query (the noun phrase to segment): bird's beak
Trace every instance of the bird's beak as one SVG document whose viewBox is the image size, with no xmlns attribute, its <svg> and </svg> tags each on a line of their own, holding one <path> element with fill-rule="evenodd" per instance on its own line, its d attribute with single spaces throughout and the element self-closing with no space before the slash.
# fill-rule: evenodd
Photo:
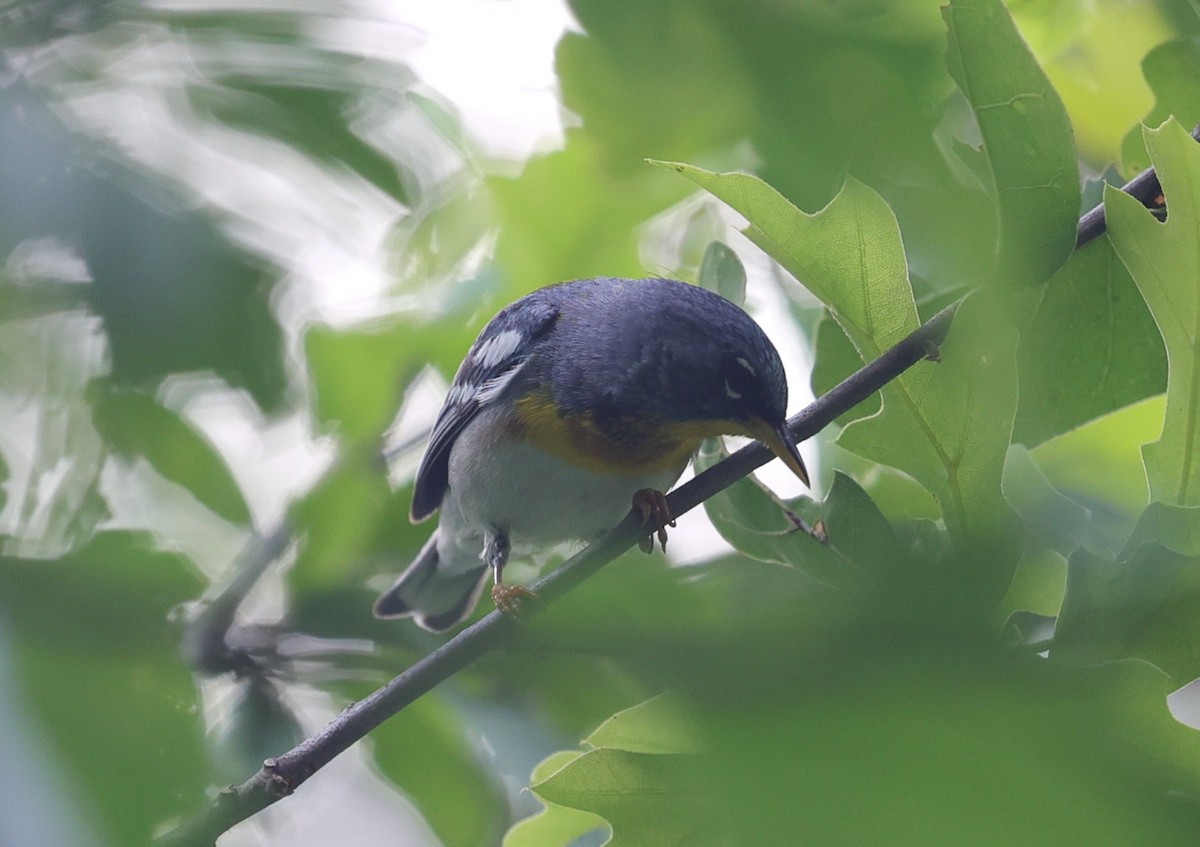
<svg viewBox="0 0 1200 847">
<path fill-rule="evenodd" d="M 763 421 L 758 421 L 754 435 L 760 439 L 805 485 L 811 487 L 809 476 L 794 439 L 784 421 L 775 426 Z"/>
</svg>

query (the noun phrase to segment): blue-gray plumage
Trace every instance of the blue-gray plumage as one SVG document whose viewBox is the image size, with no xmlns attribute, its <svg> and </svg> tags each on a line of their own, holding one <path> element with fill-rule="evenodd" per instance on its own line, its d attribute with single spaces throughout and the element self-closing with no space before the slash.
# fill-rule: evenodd
<svg viewBox="0 0 1200 847">
<path fill-rule="evenodd" d="M 502 310 L 482 331 L 453 380 L 416 478 L 412 515 L 418 521 L 442 509 L 438 530 L 410 567 L 375 605 L 378 616 L 415 616 L 419 624 L 436 632 L 454 625 L 473 609 L 490 566 L 497 581 L 492 595 L 503 609 L 522 590 L 502 585 L 500 576 L 511 543 L 520 548 L 595 537 L 621 520 L 636 493 L 665 491 L 675 482 L 703 436 L 745 433 L 762 439 L 807 483 L 803 464 L 784 423 L 788 389 L 780 358 L 763 331 L 737 306 L 711 292 L 673 280 L 597 278 L 564 283 L 536 291 Z"/>
</svg>

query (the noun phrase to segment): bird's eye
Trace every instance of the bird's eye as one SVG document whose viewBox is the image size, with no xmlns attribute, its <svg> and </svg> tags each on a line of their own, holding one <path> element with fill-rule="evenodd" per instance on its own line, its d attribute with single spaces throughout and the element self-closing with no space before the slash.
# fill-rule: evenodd
<svg viewBox="0 0 1200 847">
<path fill-rule="evenodd" d="M 723 371 L 725 395 L 733 400 L 740 400 L 751 390 L 757 379 L 757 374 L 754 368 L 746 358 L 739 356 L 726 360 Z"/>
</svg>

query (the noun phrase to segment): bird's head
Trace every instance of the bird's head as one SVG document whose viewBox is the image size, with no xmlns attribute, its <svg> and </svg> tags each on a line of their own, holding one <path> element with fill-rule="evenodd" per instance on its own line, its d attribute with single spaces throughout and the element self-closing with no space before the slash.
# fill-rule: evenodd
<svg viewBox="0 0 1200 847">
<path fill-rule="evenodd" d="M 659 340 L 654 374 L 647 374 L 656 394 L 654 402 L 661 414 L 704 435 L 729 434 L 746 435 L 763 441 L 807 486 L 809 479 L 795 442 L 786 425 L 788 386 L 780 355 L 760 327 L 743 310 L 714 294 L 694 289 L 705 296 L 696 304 L 680 311 Z"/>
</svg>

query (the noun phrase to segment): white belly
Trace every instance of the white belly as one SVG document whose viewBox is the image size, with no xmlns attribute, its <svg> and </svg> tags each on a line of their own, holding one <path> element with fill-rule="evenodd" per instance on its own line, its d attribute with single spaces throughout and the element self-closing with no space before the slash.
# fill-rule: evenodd
<svg viewBox="0 0 1200 847">
<path fill-rule="evenodd" d="M 653 475 L 597 474 L 564 462 L 532 446 L 497 437 L 502 430 L 485 412 L 464 429 L 451 451 L 449 467 L 449 490 L 443 501 L 439 529 L 439 551 L 447 541 L 457 548 L 459 562 L 444 561 L 444 565 L 476 568 L 485 532 L 507 532 L 515 552 L 577 539 L 592 540 L 619 523 L 631 507 L 633 494 L 644 487 L 665 491 L 678 479 L 685 465 Z"/>
</svg>

